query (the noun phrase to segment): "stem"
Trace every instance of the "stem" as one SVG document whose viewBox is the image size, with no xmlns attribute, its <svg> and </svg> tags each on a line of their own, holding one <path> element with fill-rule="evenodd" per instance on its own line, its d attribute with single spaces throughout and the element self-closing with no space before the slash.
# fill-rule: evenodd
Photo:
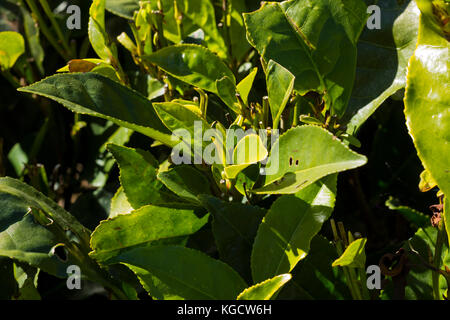
<svg viewBox="0 0 450 320">
<path fill-rule="evenodd" d="M 203 90 L 199 88 L 195 88 L 195 90 L 199 93 L 200 97 L 200 108 L 202 116 L 206 121 L 207 110 L 208 104 L 208 96 Z"/>
<path fill-rule="evenodd" d="M 443 223 L 440 223 L 438 227 L 438 231 L 433 262 L 433 266 L 438 270 L 440 270 L 441 258 L 444 241 L 444 232 Z M 440 274 L 436 272 L 433 272 L 432 275 L 433 286 L 434 298 L 436 300 L 441 300 L 441 297 L 439 283 L 439 278 Z"/>
<path fill-rule="evenodd" d="M 294 111 L 292 127 L 294 127 L 298 125 L 299 115 L 299 103 L 297 100 L 294 106 Z"/>
<path fill-rule="evenodd" d="M 70 56 L 70 57 L 74 57 L 74 55 L 72 49 L 69 45 L 64 37 L 64 36 L 59 25 L 54 17 L 54 15 L 47 1 L 48 0 L 39 0 L 40 3 L 45 13 L 49 19 L 52 25 L 55 30 L 60 42 L 63 46 L 66 51 Z"/>
<path fill-rule="evenodd" d="M 356 300 L 361 300 L 360 297 L 359 290 L 355 287 L 355 283 L 353 282 L 350 270 L 348 267 L 342 267 L 347 284 L 353 299 Z M 334 237 L 334 245 L 335 243 L 337 253 L 339 257 L 343 255 L 344 249 L 343 242 L 340 238 L 339 235 L 334 219 L 331 219 L 331 224 L 332 230 Z M 337 223 L 340 227 L 341 223 Z M 341 233 L 342 235 L 342 229 L 341 231 L 340 229 Z M 344 234 L 345 236 L 345 231 Z"/>
<path fill-rule="evenodd" d="M 61 56 L 65 60 L 70 60 L 70 57 L 63 49 L 58 43 L 58 42 L 55 38 L 46 24 L 39 10 L 34 1 L 35 0 L 25 0 L 29 7 L 31 11 L 35 16 L 38 21 L 39 27 L 40 27 L 42 32 L 50 43 Z"/>
<path fill-rule="evenodd" d="M 174 16 L 177 26 L 177 31 L 181 42 L 183 39 L 183 28 L 182 24 L 183 16 L 179 9 L 177 2 L 177 0 L 174 0 Z"/>
<path fill-rule="evenodd" d="M 263 120 L 263 124 L 264 128 L 266 128 L 268 127 L 269 115 L 270 112 L 269 107 L 269 100 L 268 96 L 264 96 L 263 99 L 263 117 L 262 115 Z"/>
</svg>

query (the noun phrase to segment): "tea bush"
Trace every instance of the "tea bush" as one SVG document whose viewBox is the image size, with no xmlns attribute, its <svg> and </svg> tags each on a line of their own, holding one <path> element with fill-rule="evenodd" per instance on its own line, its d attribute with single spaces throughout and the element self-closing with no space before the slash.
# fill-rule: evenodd
<svg viewBox="0 0 450 320">
<path fill-rule="evenodd" d="M 0 141 L 0 177 L 0 203 L 0 235 L 1 297 L 7 299 L 53 298 L 56 293 L 74 297 L 80 274 L 84 282 L 78 298 L 90 297 L 99 290 L 112 299 L 262 300 L 275 299 L 447 299 L 450 278 L 449 245 L 450 144 L 449 127 L 449 3 L 445 0 L 377 1 L 381 16 L 379 28 L 368 28 L 371 0 L 294 0 L 257 3 L 238 0 L 95 0 L 88 4 L 80 2 L 69 19 L 80 19 L 81 30 L 69 30 L 67 7 L 42 0 L 8 0 L 0 6 L 0 67 L 3 74 Z M 431 206 L 433 216 L 419 212 Z"/>
</svg>

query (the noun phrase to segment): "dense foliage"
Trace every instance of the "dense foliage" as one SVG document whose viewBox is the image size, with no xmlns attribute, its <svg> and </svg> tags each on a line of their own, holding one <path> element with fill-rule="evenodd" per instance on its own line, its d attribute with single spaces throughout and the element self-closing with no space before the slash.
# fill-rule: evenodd
<svg viewBox="0 0 450 320">
<path fill-rule="evenodd" d="M 450 232 L 450 100 L 449 79 L 450 3 L 446 0 L 380 0 L 375 3 L 381 10 L 381 28 L 368 28 L 370 0 L 293 0 L 263 3 L 240 0 L 100 0 L 72 2 L 81 8 L 81 29 L 68 30 L 67 3 L 27 0 L 5 0 L 0 5 L 0 60 L 2 100 L 0 109 L 0 299 L 85 298 L 101 295 L 113 299 L 243 299 L 343 299 L 366 300 L 391 299 L 447 299 L 450 280 L 449 236 Z M 79 267 L 83 281 L 82 290 L 69 290 L 73 266 Z M 382 283 L 371 288 L 367 283 L 377 283 L 368 270 L 381 270 Z"/>
</svg>

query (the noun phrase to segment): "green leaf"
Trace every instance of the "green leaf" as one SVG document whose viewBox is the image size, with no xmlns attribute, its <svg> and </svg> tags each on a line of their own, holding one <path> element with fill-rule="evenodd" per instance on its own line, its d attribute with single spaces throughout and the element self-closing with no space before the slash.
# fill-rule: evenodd
<svg viewBox="0 0 450 320">
<path fill-rule="evenodd" d="M 250 258 L 253 243 L 259 226 L 266 212 L 263 208 L 231 202 L 226 202 L 211 196 L 201 195 L 199 198 L 203 205 L 214 218 L 212 224 L 212 228 L 216 244 L 222 260 L 230 265 L 246 279 L 251 279 Z"/>
<path fill-rule="evenodd" d="M 248 98 L 258 71 L 258 67 L 255 67 L 243 80 L 239 82 L 237 86 L 237 90 L 241 97 L 243 101 L 247 106 L 248 102 Z"/>
<path fill-rule="evenodd" d="M 306 187 L 321 178 L 330 174 L 353 169 L 362 166 L 367 162 L 367 158 L 352 151 L 339 140 L 329 132 L 319 127 L 306 125 L 304 126 L 296 127 L 289 130 L 279 138 L 277 142 L 273 145 L 266 168 L 266 173 L 264 186 L 258 189 L 251 191 L 258 194 L 285 194 L 294 193 Z"/>
<path fill-rule="evenodd" d="M 177 45 L 164 48 L 148 56 L 144 57 L 144 59 L 156 65 L 174 77 L 191 85 L 217 94 L 216 85 L 216 81 L 221 79 L 226 76 L 235 84 L 235 77 L 229 68 L 216 55 L 206 48 L 197 45 L 189 44 Z"/>
<path fill-rule="evenodd" d="M 286 300 L 347 300 L 351 299 L 350 294 L 342 268 L 334 268 L 331 266 L 333 261 L 338 258 L 334 245 L 324 237 L 316 235 L 311 242 L 311 249 L 307 257 L 298 263 L 293 272 L 292 279 L 283 289 L 278 296 L 279 299 Z"/>
<path fill-rule="evenodd" d="M 180 197 L 195 203 L 199 203 L 197 196 L 201 194 L 211 194 L 210 184 L 207 178 L 197 170 L 191 166 L 183 165 L 185 166 L 175 166 L 174 168 L 167 171 L 158 173 L 158 179 L 170 190 Z"/>
<path fill-rule="evenodd" d="M 313 184 L 294 195 L 286 195 L 279 198 L 274 202 L 260 226 L 254 243 L 251 260 L 253 278 L 256 283 L 280 274 L 290 272 L 300 260 L 304 259 L 309 252 L 311 239 L 320 231 L 323 223 L 330 217 L 334 207 L 336 191 L 337 175 L 332 175 Z"/>
<path fill-rule="evenodd" d="M 29 204 L 20 197 L 12 194 L 4 193 L 0 191 L 0 205 L 2 209 L 0 212 L 0 256 L 7 257 L 25 263 L 27 263 L 34 267 L 39 268 L 48 273 L 61 278 L 67 277 L 66 268 L 72 264 L 77 264 L 69 254 L 67 261 L 62 261 L 53 253 L 52 249 L 56 244 L 60 243 L 64 240 L 58 237 L 47 228 L 37 222 L 30 211 Z"/>
<path fill-rule="evenodd" d="M 246 35 L 244 21 L 243 17 L 243 13 L 248 11 L 245 1 L 237 0 L 231 0 L 227 2 L 231 8 L 230 13 L 230 25 L 229 30 L 231 46 L 231 53 L 233 57 L 239 62 L 240 62 L 244 59 L 246 54 L 250 51 L 251 47 L 247 40 Z"/>
<path fill-rule="evenodd" d="M 39 33 L 40 34 L 37 22 L 33 19 L 31 15 L 27 10 L 22 7 L 20 7 L 23 18 L 23 24 L 28 44 L 29 49 L 34 60 L 38 68 L 41 75 L 44 75 L 44 71 L 43 62 L 45 53 L 40 43 Z"/>
<path fill-rule="evenodd" d="M 365 268 L 366 257 L 365 252 L 365 247 L 367 240 L 366 238 L 361 238 L 356 240 L 349 244 L 349 245 L 341 256 L 333 262 L 332 266 L 335 267 L 337 266 L 346 267 L 346 266 L 356 268 Z"/>
<path fill-rule="evenodd" d="M 449 13 L 450 5 L 444 2 L 425 0 L 419 0 L 418 5 L 421 13 L 417 48 L 409 62 L 405 100 L 405 111 L 407 127 L 415 145 L 419 157 L 425 169 L 429 172 L 445 195 L 450 196 L 450 159 L 448 155 L 450 151 L 450 74 L 448 70 L 450 43 L 448 39 L 448 33 L 444 33 L 443 27 L 437 22 L 441 19 L 449 19 L 448 12 L 446 17 L 437 17 L 441 5 L 446 7 Z"/>
<path fill-rule="evenodd" d="M 217 94 L 222 101 L 233 111 L 237 114 L 239 113 L 239 108 L 237 105 L 238 101 L 236 95 L 236 91 L 237 89 L 235 83 L 228 77 L 226 76 L 221 79 L 216 81 L 216 84 Z"/>
<path fill-rule="evenodd" d="M 271 113 L 273 121 L 273 127 L 274 129 L 278 128 L 278 124 L 280 120 L 282 114 L 288 102 L 294 88 L 295 76 L 285 68 L 279 64 L 272 60 L 270 60 L 267 67 L 266 74 L 266 78 L 269 101 Z"/>
<path fill-rule="evenodd" d="M 0 178 L 0 191 L 14 196 L 21 199 L 21 204 L 33 208 L 38 209 L 43 211 L 47 217 L 65 231 L 71 231 L 77 236 L 79 241 L 89 246 L 90 232 L 84 227 L 71 215 L 57 204 L 30 186 L 18 180 L 7 177 L 5 178 Z"/>
<path fill-rule="evenodd" d="M 407 220 L 419 228 L 426 227 L 430 225 L 430 217 L 425 215 L 422 213 L 409 207 L 400 205 L 398 200 L 392 197 L 389 197 L 385 204 L 389 209 L 394 210 L 400 213 Z"/>
<path fill-rule="evenodd" d="M 237 298 L 237 300 L 270 300 L 286 283 L 290 281 L 292 277 L 291 274 L 283 274 L 270 279 L 269 279 L 244 290 Z"/>
<path fill-rule="evenodd" d="M 62 104 L 67 108 L 75 112 L 110 120 L 119 125 L 139 132 L 163 143 L 169 146 L 173 146 L 176 144 L 171 139 L 171 135 L 158 118 L 151 103 L 144 97 L 137 92 L 130 89 L 116 82 L 95 73 L 78 73 L 74 74 L 60 74 L 49 77 L 41 81 L 26 87 L 17 90 L 39 95 L 46 97 Z"/>
<path fill-rule="evenodd" d="M 184 157 L 188 158 L 192 155 L 194 155 L 196 159 L 203 159 L 203 149 L 195 146 L 206 146 L 209 144 L 205 141 L 203 141 L 203 134 L 210 126 L 199 114 L 188 107 L 177 102 L 167 102 L 163 103 L 154 103 L 153 105 L 159 117 L 166 127 L 173 132 L 172 140 L 184 146 L 186 145 L 187 149 L 191 151 L 191 155 L 183 154 Z"/>
<path fill-rule="evenodd" d="M 358 54 L 355 84 L 345 117 L 349 121 L 347 132 L 353 135 L 362 125 L 377 109 L 384 101 L 406 85 L 406 74 L 409 60 L 414 51 L 417 40 L 419 12 L 414 0 L 405 1 L 378 1 L 377 5 L 380 7 L 382 13 L 381 24 L 381 29 L 364 30 L 358 42 Z"/>
<path fill-rule="evenodd" d="M 90 16 L 89 20 L 88 33 L 90 42 L 94 50 L 100 58 L 110 63 L 117 54 L 111 50 L 107 34 L 105 30 L 105 0 L 94 0 L 90 8 L 89 13 Z"/>
<path fill-rule="evenodd" d="M 208 123 L 196 112 L 185 106 L 177 102 L 165 102 L 163 103 L 155 103 L 153 104 L 158 115 L 166 127 L 173 132 L 179 129 L 187 129 L 194 137 L 194 130 L 195 122 L 200 122 L 203 127 L 205 128 L 209 127 Z"/>
<path fill-rule="evenodd" d="M 92 235 L 91 240 L 91 246 L 93 250 L 89 255 L 99 261 L 106 262 L 112 258 L 125 252 L 137 246 L 149 245 L 156 244 L 160 241 L 189 235 L 194 233 L 204 226 L 208 222 L 209 214 L 199 218 L 192 209 L 188 210 L 154 206 L 146 206 L 127 215 L 120 215 L 114 218 L 101 222 Z"/>
<path fill-rule="evenodd" d="M 111 205 L 110 209 L 109 218 L 113 218 L 121 214 L 127 214 L 133 211 L 134 210 L 130 203 L 129 202 L 125 193 L 122 186 L 117 190 L 117 191 L 113 198 L 111 200 Z"/>
<path fill-rule="evenodd" d="M 19 300 L 41 300 L 41 296 L 37 289 L 38 282 L 38 278 L 40 270 L 35 268 L 24 265 L 20 265 L 16 263 L 14 265 L 14 275 L 18 285 L 18 295 L 13 298 Z"/>
<path fill-rule="evenodd" d="M 424 170 L 420 175 L 419 190 L 422 192 L 426 192 L 432 189 L 437 186 L 437 184 L 429 172 L 430 171 Z"/>
<path fill-rule="evenodd" d="M 139 9 L 139 0 L 106 0 L 105 7 L 106 5 L 106 10 L 114 14 L 127 19 L 132 20 L 134 15 L 134 11 L 140 10 Z"/>
<path fill-rule="evenodd" d="M 295 76 L 294 90 L 302 96 L 310 91 L 315 91 L 323 95 L 328 109 L 340 117 L 344 112 L 348 102 L 353 85 L 356 65 L 356 42 L 365 23 L 366 15 L 366 7 L 363 1 L 357 0 L 344 1 L 340 0 L 333 1 L 323 0 L 313 2 L 306 0 L 292 0 L 279 3 L 266 1 L 258 11 L 244 15 L 248 40 L 258 51 L 267 64 L 271 59 L 283 66 Z"/>
<path fill-rule="evenodd" d="M 159 164 L 151 153 L 142 150 L 129 148 L 112 144 L 106 146 L 116 160 L 120 169 L 120 181 L 127 198 L 133 208 L 138 209 L 146 205 L 158 203 L 161 198 L 160 191 L 163 186 L 161 182 L 157 180 L 157 169 Z"/>
<path fill-rule="evenodd" d="M 224 169 L 226 174 L 229 179 L 233 179 L 243 170 L 253 164 L 262 161 L 267 158 L 268 154 L 267 150 L 262 141 L 259 135 L 254 134 L 250 134 L 241 139 L 236 146 L 233 152 L 232 158 L 233 160 L 233 165 L 228 166 Z"/>
<path fill-rule="evenodd" d="M 4 31 L 0 33 L 0 70 L 8 70 L 12 68 L 16 62 L 19 57 L 25 52 L 25 46 L 23 37 L 20 33 L 12 31 Z"/>
<path fill-rule="evenodd" d="M 242 171 L 236 176 L 235 183 L 235 187 L 238 192 L 245 196 L 246 196 L 252 192 L 251 191 L 260 176 L 260 164 L 255 164 L 248 167 Z M 249 197 L 251 197 L 250 194 Z M 246 194 L 247 191 L 247 195 Z"/>
<path fill-rule="evenodd" d="M 27 154 L 23 149 L 21 144 L 20 143 L 16 143 L 11 149 L 8 154 L 8 159 L 13 167 L 17 176 L 21 176 L 26 164 L 28 164 L 29 159 Z"/>
<path fill-rule="evenodd" d="M 234 300 L 240 292 L 248 286 L 237 273 L 227 265 L 198 251 L 178 246 L 154 246 L 156 247 L 137 248 L 123 253 L 110 261 L 123 263 L 130 267 L 140 279 L 144 287 L 154 299 L 177 300 Z"/>
<path fill-rule="evenodd" d="M 220 58 L 226 59 L 228 55 L 227 47 L 223 38 L 217 27 L 216 18 L 213 4 L 211 0 L 177 0 L 177 3 L 182 14 L 184 20 L 188 20 L 203 30 L 205 35 L 204 41 L 211 51 L 217 53 Z"/>
</svg>

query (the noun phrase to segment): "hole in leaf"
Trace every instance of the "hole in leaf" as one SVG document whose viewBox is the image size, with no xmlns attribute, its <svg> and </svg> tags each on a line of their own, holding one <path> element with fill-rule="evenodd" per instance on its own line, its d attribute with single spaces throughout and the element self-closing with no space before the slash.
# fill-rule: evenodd
<svg viewBox="0 0 450 320">
<path fill-rule="evenodd" d="M 65 263 L 68 261 L 68 250 L 66 249 L 64 244 L 57 244 L 51 249 L 50 253 L 55 256 L 61 261 Z"/>
</svg>

